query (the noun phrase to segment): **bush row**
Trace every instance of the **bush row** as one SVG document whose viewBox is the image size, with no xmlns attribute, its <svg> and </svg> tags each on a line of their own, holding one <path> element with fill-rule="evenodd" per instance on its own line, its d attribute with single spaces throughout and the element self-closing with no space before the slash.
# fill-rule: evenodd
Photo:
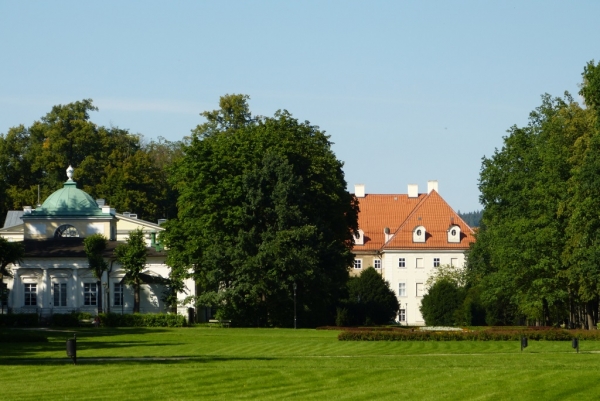
<svg viewBox="0 0 600 401">
<path fill-rule="evenodd" d="M 51 326 L 60 327 L 76 327 L 80 325 L 80 320 L 87 320 L 92 319 L 92 314 L 87 312 L 74 312 L 67 314 L 53 314 L 51 321 Z"/>
<path fill-rule="evenodd" d="M 39 322 L 37 313 L 24 313 L 22 314 L 0 314 L 0 327 L 33 327 L 38 326 Z"/>
<path fill-rule="evenodd" d="M 415 330 L 373 331 L 368 331 L 352 330 L 344 331 L 338 335 L 338 340 L 343 341 L 500 341 L 519 340 L 523 335 L 532 340 L 561 341 L 569 341 L 574 337 L 584 340 L 600 340 L 600 331 L 551 329 L 545 330 L 497 330 L 467 331 L 459 332 L 455 331 L 433 332 Z"/>
<path fill-rule="evenodd" d="M 99 315 L 101 325 L 105 327 L 182 327 L 187 326 L 187 322 L 184 316 L 176 314 L 117 314 L 113 313 L 105 314 L 104 313 Z"/>
<path fill-rule="evenodd" d="M 7 331 L 0 332 L 0 343 L 29 343 L 48 342 L 48 338 L 43 334 L 38 332 L 23 330 L 9 330 Z"/>
</svg>

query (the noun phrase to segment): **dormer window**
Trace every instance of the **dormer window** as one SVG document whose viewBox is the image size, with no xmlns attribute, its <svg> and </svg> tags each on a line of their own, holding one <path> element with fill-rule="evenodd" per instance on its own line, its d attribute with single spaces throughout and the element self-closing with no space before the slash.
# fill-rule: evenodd
<svg viewBox="0 0 600 401">
<path fill-rule="evenodd" d="M 460 227 L 457 225 L 451 225 L 448 230 L 447 233 L 448 243 L 460 243 L 460 239 L 461 231 Z"/>
<path fill-rule="evenodd" d="M 355 235 L 354 242 L 355 245 L 364 245 L 364 233 L 363 231 L 359 229 L 356 233 Z"/>
<path fill-rule="evenodd" d="M 426 231 L 424 226 L 417 226 L 413 231 L 413 242 L 418 243 L 424 243 L 426 238 Z"/>
</svg>

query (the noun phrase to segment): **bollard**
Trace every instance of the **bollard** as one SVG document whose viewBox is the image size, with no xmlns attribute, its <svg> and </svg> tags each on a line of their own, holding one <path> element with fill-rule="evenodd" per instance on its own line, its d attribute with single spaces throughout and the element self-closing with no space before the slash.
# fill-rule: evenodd
<svg viewBox="0 0 600 401">
<path fill-rule="evenodd" d="M 521 351 L 528 346 L 528 341 L 527 337 L 523 336 L 521 338 Z"/>
<path fill-rule="evenodd" d="M 77 360 L 76 353 L 76 334 L 74 334 L 74 338 L 72 339 L 67 339 L 66 344 L 66 348 L 67 356 L 70 357 L 73 361 L 74 365 L 76 365 L 76 358 Z"/>
<path fill-rule="evenodd" d="M 578 354 L 579 352 L 579 339 L 577 338 L 573 338 L 572 341 L 572 348 L 576 349 Z"/>
</svg>

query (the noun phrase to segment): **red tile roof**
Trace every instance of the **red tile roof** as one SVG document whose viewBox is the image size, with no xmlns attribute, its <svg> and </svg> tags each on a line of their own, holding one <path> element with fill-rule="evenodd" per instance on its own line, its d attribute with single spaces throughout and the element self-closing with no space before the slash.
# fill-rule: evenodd
<svg viewBox="0 0 600 401">
<path fill-rule="evenodd" d="M 392 249 L 468 249 L 470 243 L 475 241 L 472 230 L 444 200 L 436 191 L 432 190 L 429 194 L 421 194 L 416 198 L 409 198 L 407 194 L 389 195 L 366 194 L 364 198 L 359 198 L 359 227 L 364 233 L 364 245 L 354 245 L 354 251 Z M 451 225 L 458 225 L 461 230 L 461 240 L 457 243 L 448 243 L 447 231 Z M 421 224 L 426 230 L 426 240 L 423 244 L 413 242 L 413 229 Z M 384 230 L 387 226 L 390 230 L 391 237 L 386 244 Z"/>
</svg>

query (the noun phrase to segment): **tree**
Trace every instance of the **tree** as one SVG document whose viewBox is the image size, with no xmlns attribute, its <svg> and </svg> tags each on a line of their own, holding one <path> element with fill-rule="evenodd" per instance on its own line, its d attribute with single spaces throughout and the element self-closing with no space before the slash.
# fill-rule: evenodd
<svg viewBox="0 0 600 401">
<path fill-rule="evenodd" d="M 0 183 L 0 215 L 5 215 L 9 209 L 21 209 L 23 205 L 36 205 L 38 198 L 38 185 L 40 190 L 40 201 L 62 186 L 65 180 L 65 169 L 71 164 L 75 169 L 75 178 L 79 187 L 95 198 L 105 198 L 110 205 L 118 210 L 136 212 L 140 218 L 153 220 L 175 215 L 176 194 L 166 180 L 167 169 L 180 152 L 178 142 L 169 142 L 161 139 L 145 144 L 141 135 L 130 134 L 128 130 L 112 127 L 107 128 L 94 124 L 90 119 L 91 112 L 98 110 L 90 98 L 72 103 L 54 106 L 50 112 L 27 128 L 24 124 L 10 129 L 7 134 L 0 135 L 0 175 L 3 179 Z"/>
<path fill-rule="evenodd" d="M 140 287 L 142 283 L 141 274 L 146 264 L 147 249 L 143 231 L 140 229 L 130 232 L 125 244 L 119 244 L 115 250 L 116 261 L 120 263 L 125 272 L 124 283 L 132 286 L 134 291 L 134 302 L 133 313 L 140 313 Z"/>
<path fill-rule="evenodd" d="M 332 321 L 335 311 L 335 304 L 343 292 L 347 276 L 347 268 L 352 262 L 352 235 L 357 229 L 357 201 L 347 192 L 341 163 L 332 152 L 329 137 L 308 122 L 300 123 L 286 111 L 279 111 L 272 117 L 252 117 L 245 95 L 227 95 L 221 98 L 219 110 L 202 113 L 208 122 L 197 127 L 183 149 L 184 155 L 173 165 L 171 179 L 178 193 L 178 218 L 168 221 L 163 238 L 169 249 L 168 262 L 172 269 L 171 277 L 183 278 L 190 271 L 200 287 L 206 289 L 198 302 L 221 308 L 221 313 L 243 325 L 291 325 L 293 313 L 292 288 L 297 285 L 299 321 L 306 325 Z"/>
<path fill-rule="evenodd" d="M 481 299 L 490 314 L 507 323 L 525 319 L 546 325 L 563 323 L 569 319 L 569 309 L 582 301 L 571 275 L 574 261 L 568 244 L 573 241 L 572 219 L 577 209 L 573 196 L 576 186 L 574 178 L 589 146 L 594 125 L 591 110 L 581 108 L 566 92 L 564 98 L 552 98 L 548 95 L 542 96 L 542 105 L 530 114 L 530 123 L 525 127 L 511 127 L 501 150 L 496 150 L 492 158 L 484 158 L 480 176 L 481 203 L 484 207 L 481 228 L 477 235 L 477 241 L 469 253 L 468 265 L 470 284 L 479 287 Z"/>
<path fill-rule="evenodd" d="M 24 256 L 24 248 L 22 242 L 10 242 L 6 239 L 4 237 L 0 237 L 0 287 L 2 287 L 4 276 L 12 277 L 12 272 L 8 265 L 19 263 L 21 262 Z"/>
<path fill-rule="evenodd" d="M 356 277 L 352 277 L 348 282 L 348 291 L 349 297 L 347 303 L 349 315 L 352 324 L 377 325 L 386 324 L 394 320 L 397 315 L 399 307 L 398 301 L 395 294 L 391 289 L 388 282 L 371 266 Z"/>
<path fill-rule="evenodd" d="M 453 326 L 457 324 L 456 317 L 456 311 L 461 308 L 465 297 L 465 293 L 464 288 L 459 287 L 456 283 L 446 279 L 441 279 L 433 284 L 428 293 L 423 296 L 421 303 L 420 310 L 427 325 L 432 326 Z"/>
<path fill-rule="evenodd" d="M 108 269 L 108 264 L 105 260 L 103 254 L 106 248 L 107 242 L 106 238 L 101 234 L 94 234 L 84 239 L 84 247 L 88 260 L 88 266 L 92 271 L 95 277 L 101 281 L 103 273 Z M 111 305 L 108 301 L 106 305 Z"/>
</svg>

